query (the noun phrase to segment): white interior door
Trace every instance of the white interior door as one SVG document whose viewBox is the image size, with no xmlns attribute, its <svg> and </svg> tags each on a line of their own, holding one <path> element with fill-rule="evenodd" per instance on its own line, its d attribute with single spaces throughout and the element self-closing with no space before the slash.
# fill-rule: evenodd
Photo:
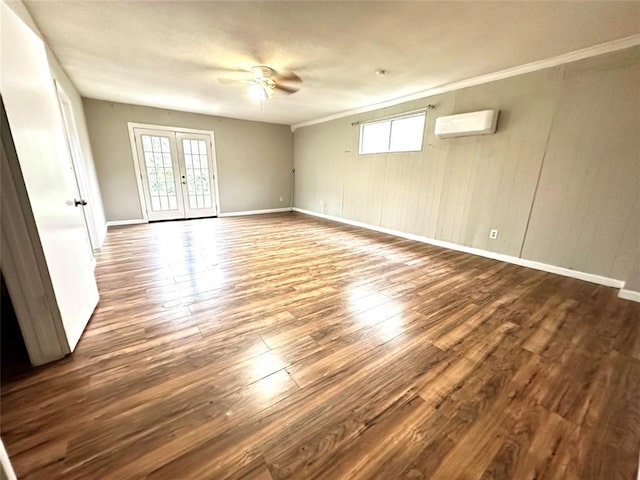
<svg viewBox="0 0 640 480">
<path fill-rule="evenodd" d="M 182 186 L 186 218 L 194 218 L 212 216 L 216 216 L 217 212 L 215 200 L 214 183 L 213 155 L 210 143 L 210 137 L 206 135 L 193 133 L 176 133 L 181 171 Z"/>
<path fill-rule="evenodd" d="M 169 129 L 159 129 L 135 127 L 133 131 L 135 138 L 136 156 L 139 168 L 144 201 L 149 221 L 205 217 L 217 215 L 215 184 L 215 161 L 212 134 L 184 131 L 177 132 Z"/>
<path fill-rule="evenodd" d="M 139 162 L 145 201 L 149 220 L 164 220 L 185 218 L 185 212 L 181 180 L 181 169 L 178 162 L 175 133 L 160 130 L 142 129 L 135 128 L 135 133 L 138 162 Z"/>
<path fill-rule="evenodd" d="M 56 299 L 70 351 L 74 349 L 98 301 L 98 292 L 94 275 L 91 251 L 82 210 L 75 202 L 79 196 L 55 89 L 44 45 L 41 39 L 4 4 L 0 2 L 2 68 L 0 75 L 0 88 L 22 175 Z"/>
<path fill-rule="evenodd" d="M 82 203 L 88 203 L 88 205 L 80 205 L 85 221 L 87 232 L 92 248 L 96 250 L 100 249 L 100 239 L 97 230 L 95 218 L 93 214 L 93 204 L 94 200 L 91 195 L 85 172 L 85 167 L 80 146 L 76 125 L 70 100 L 57 82 L 56 85 L 61 112 L 66 134 L 67 142 L 70 153 L 77 186 Z"/>
</svg>

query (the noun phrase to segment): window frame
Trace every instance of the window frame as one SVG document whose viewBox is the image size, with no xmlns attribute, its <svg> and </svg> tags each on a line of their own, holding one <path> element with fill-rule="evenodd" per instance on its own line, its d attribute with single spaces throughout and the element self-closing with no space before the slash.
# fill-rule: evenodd
<svg viewBox="0 0 640 480">
<path fill-rule="evenodd" d="M 359 123 L 358 155 L 373 155 L 399 153 L 409 153 L 422 152 L 424 148 L 424 139 L 425 135 L 427 111 L 425 110 L 421 110 L 373 120 Z M 424 119 L 423 127 L 421 133 L 420 148 L 415 150 L 391 150 L 392 139 L 394 122 L 407 119 L 414 117 L 423 117 Z M 370 125 L 380 124 L 383 123 L 389 123 L 389 136 L 387 144 L 387 150 L 372 152 L 363 152 L 363 133 L 365 128 Z"/>
</svg>

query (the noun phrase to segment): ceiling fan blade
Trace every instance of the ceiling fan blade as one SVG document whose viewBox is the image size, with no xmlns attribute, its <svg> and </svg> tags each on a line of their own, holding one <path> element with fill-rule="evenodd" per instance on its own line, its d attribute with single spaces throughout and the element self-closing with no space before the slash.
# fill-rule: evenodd
<svg viewBox="0 0 640 480">
<path fill-rule="evenodd" d="M 285 85 L 276 84 L 275 87 L 278 90 L 283 92 L 287 94 L 291 94 L 296 92 L 300 89 L 299 88 L 284 86 Z"/>
<path fill-rule="evenodd" d="M 292 72 L 288 72 L 282 73 L 276 72 L 273 76 L 274 80 L 278 83 L 302 83 L 302 79 L 296 74 Z"/>
<path fill-rule="evenodd" d="M 251 75 L 251 71 L 246 68 L 228 68 L 222 67 L 215 65 L 217 66 L 210 66 L 206 69 L 212 73 L 221 76 L 228 76 L 233 77 L 243 75 Z"/>
<path fill-rule="evenodd" d="M 253 72 L 247 70 L 233 69 L 217 69 L 212 72 L 218 79 L 221 83 L 239 82 L 243 82 L 250 81 L 254 77 Z"/>
<path fill-rule="evenodd" d="M 230 78 L 220 77 L 222 78 L 218 78 L 218 82 L 223 85 L 245 85 L 247 84 L 249 80 L 245 78 L 246 79 L 240 79 Z"/>
</svg>

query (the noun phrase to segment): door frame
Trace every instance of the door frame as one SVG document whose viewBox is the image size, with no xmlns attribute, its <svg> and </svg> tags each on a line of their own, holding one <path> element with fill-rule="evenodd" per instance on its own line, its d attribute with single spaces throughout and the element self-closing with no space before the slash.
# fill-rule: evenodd
<svg viewBox="0 0 640 480">
<path fill-rule="evenodd" d="M 180 127 L 131 122 L 127 122 L 133 163 L 138 191 L 141 213 L 144 221 L 149 222 L 142 181 L 142 175 L 140 167 L 139 158 L 136 146 L 135 135 L 134 129 L 139 128 L 181 133 L 193 133 L 208 136 L 210 140 L 210 146 L 213 171 L 213 184 L 215 191 L 215 199 L 217 214 L 219 217 L 221 210 L 216 148 L 214 131 Z"/>
</svg>

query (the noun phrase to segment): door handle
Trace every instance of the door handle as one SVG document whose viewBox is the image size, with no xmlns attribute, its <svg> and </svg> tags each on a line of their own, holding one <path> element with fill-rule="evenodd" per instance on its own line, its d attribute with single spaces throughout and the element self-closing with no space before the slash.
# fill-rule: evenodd
<svg viewBox="0 0 640 480">
<path fill-rule="evenodd" d="M 74 205 L 75 207 L 82 206 L 86 206 L 87 204 L 87 202 L 83 199 L 74 199 Z"/>
</svg>

